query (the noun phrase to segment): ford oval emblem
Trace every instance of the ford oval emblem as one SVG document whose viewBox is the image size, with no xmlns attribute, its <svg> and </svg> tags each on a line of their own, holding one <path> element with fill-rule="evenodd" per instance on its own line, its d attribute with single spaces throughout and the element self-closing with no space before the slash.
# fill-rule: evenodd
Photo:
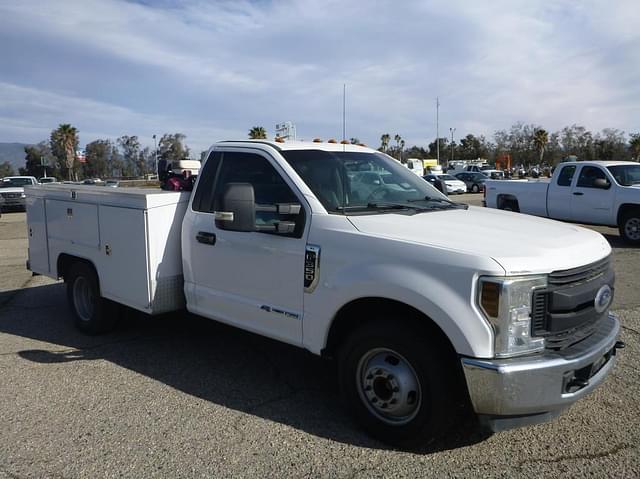
<svg viewBox="0 0 640 479">
<path fill-rule="evenodd" d="M 612 288 L 608 285 L 603 285 L 598 291 L 595 297 L 594 304 L 595 309 L 598 313 L 602 313 L 607 310 L 611 303 L 612 299 Z"/>
</svg>

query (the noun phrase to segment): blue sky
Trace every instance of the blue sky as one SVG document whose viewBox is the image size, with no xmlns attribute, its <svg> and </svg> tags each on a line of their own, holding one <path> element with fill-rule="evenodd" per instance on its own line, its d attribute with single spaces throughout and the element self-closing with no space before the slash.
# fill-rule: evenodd
<svg viewBox="0 0 640 479">
<path fill-rule="evenodd" d="M 245 138 L 251 126 L 264 126 L 271 137 L 277 122 L 294 121 L 300 139 L 342 137 L 342 85 L 347 84 L 347 137 L 357 137 L 372 146 L 378 146 L 381 133 L 400 134 L 408 144 L 425 146 L 435 138 L 435 97 L 440 97 L 440 134 L 448 137 L 450 127 L 456 127 L 456 138 L 471 133 L 491 136 L 496 129 L 507 129 L 517 121 L 534 123 L 552 131 L 576 123 L 595 131 L 610 127 L 640 133 L 640 10 L 636 0 L 596 1 L 370 1 L 172 1 L 68 0 L 57 2 L 0 0 L 0 141 L 38 142 L 60 123 L 71 123 L 79 129 L 81 145 L 99 138 L 138 135 L 143 144 L 153 146 L 152 134 L 182 131 L 195 154 L 221 139 Z"/>
</svg>

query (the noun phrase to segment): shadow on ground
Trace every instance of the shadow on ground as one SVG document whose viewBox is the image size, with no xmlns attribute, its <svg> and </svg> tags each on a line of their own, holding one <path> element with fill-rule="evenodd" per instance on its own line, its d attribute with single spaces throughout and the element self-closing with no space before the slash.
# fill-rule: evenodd
<svg viewBox="0 0 640 479">
<path fill-rule="evenodd" d="M 352 420 L 340 403 L 334 364 L 296 348 L 186 313 L 151 318 L 129 311 L 113 333 L 92 337 L 84 335 L 74 328 L 68 308 L 63 284 L 55 284 L 0 293 L 0 332 L 46 343 L 35 343 L 32 348 L 15 351 L 23 359 L 43 364 L 57 364 L 74 361 L 106 360 L 166 384 L 183 392 L 232 409 L 288 425 L 316 436 L 363 447 L 385 449 L 389 447 L 366 436 Z M 479 430 L 468 410 L 461 409 L 460 425 L 437 444 L 426 445 L 411 451 L 424 454 L 467 446 L 484 440 L 488 435 Z"/>
</svg>

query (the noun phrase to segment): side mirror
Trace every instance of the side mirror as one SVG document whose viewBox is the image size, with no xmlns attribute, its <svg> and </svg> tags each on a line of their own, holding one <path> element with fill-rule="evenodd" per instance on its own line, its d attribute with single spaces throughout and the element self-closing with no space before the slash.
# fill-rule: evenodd
<svg viewBox="0 0 640 479">
<path fill-rule="evenodd" d="M 218 228 L 225 230 L 244 232 L 256 231 L 255 208 L 255 200 L 254 189 L 252 185 L 248 183 L 228 183 L 225 187 L 222 198 L 221 205 L 221 210 L 215 212 L 215 223 Z"/>
<path fill-rule="evenodd" d="M 598 178 L 593 181 L 593 185 L 595 188 L 604 189 L 609 189 L 611 185 L 611 184 L 607 179 L 603 178 Z"/>
</svg>

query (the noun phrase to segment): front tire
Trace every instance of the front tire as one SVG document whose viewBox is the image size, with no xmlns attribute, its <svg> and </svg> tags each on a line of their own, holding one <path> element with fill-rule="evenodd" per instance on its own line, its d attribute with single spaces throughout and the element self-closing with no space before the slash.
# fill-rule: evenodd
<svg viewBox="0 0 640 479">
<path fill-rule="evenodd" d="M 480 190 L 479 186 L 477 184 L 473 184 L 471 189 L 472 193 L 478 193 Z"/>
<path fill-rule="evenodd" d="M 636 209 L 623 214 L 620 220 L 619 227 L 620 236 L 627 243 L 636 246 L 640 245 L 640 209 Z"/>
<path fill-rule="evenodd" d="M 343 397 L 355 418 L 370 435 L 383 442 L 401 446 L 407 446 L 440 438 L 444 431 L 444 427 L 455 414 L 454 406 L 459 403 L 459 395 L 456 391 L 454 380 L 457 376 L 450 353 L 437 342 L 411 328 L 401 329 L 386 322 L 377 322 L 354 331 L 341 348 L 339 371 L 340 385 Z"/>
<path fill-rule="evenodd" d="M 67 298 L 73 314 L 76 327 L 83 332 L 92 335 L 103 333 L 112 330 L 118 318 L 118 305 L 100 296 L 100 292 L 98 278 L 93 268 L 87 264 L 82 262 L 74 263 L 65 277 L 67 289 Z"/>
</svg>

